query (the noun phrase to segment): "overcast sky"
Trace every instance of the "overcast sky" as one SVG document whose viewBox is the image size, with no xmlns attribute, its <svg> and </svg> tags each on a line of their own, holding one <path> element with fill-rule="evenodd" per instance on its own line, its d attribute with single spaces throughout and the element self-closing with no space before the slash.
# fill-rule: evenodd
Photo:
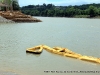
<svg viewBox="0 0 100 75">
<path fill-rule="evenodd" d="M 100 0 L 19 0 L 19 4 L 20 6 L 33 5 L 33 4 L 36 5 L 38 4 L 41 5 L 44 3 L 49 4 L 51 3 L 55 5 L 67 6 L 70 5 L 80 5 L 85 4 L 96 3 L 100 3 Z"/>
</svg>

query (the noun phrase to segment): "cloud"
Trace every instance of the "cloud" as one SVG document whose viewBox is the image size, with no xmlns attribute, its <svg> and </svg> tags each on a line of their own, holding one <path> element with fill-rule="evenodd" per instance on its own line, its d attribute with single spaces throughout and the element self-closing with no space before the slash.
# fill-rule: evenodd
<svg viewBox="0 0 100 75">
<path fill-rule="evenodd" d="M 24 0 L 19 0 L 19 4 L 20 6 L 31 5 L 35 5 L 39 4 L 48 3 L 48 0 L 25 0 L 25 2 L 22 1 Z"/>
<path fill-rule="evenodd" d="M 100 3 L 100 0 L 24 0 L 26 1 L 22 0 L 19 0 L 20 7 L 21 6 L 23 6 L 33 4 L 31 5 L 35 4 L 34 5 L 40 4 L 40 5 L 44 3 L 48 4 L 51 3 L 55 5 L 66 5 L 64 6 L 69 5 L 78 5 L 85 4 L 96 3 Z M 23 3 L 23 1 L 24 1 L 24 2 Z"/>
<path fill-rule="evenodd" d="M 67 5 L 65 6 L 70 5 L 80 5 L 85 4 L 96 3 L 100 3 L 100 0 L 62 0 L 58 2 L 55 2 L 56 5 Z"/>
</svg>

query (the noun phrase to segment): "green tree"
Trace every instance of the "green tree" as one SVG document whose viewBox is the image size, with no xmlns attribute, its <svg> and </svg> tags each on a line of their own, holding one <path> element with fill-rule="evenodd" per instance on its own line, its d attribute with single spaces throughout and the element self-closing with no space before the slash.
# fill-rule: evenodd
<svg viewBox="0 0 100 75">
<path fill-rule="evenodd" d="M 90 7 L 89 5 L 88 11 L 88 15 L 89 13 L 90 17 L 94 17 L 98 15 L 99 12 L 98 11 L 97 7 L 91 5 Z"/>
<path fill-rule="evenodd" d="M 98 13 L 100 16 L 100 6 L 98 9 Z"/>
<path fill-rule="evenodd" d="M 57 18 L 60 14 L 60 9 L 59 8 L 55 8 L 54 11 L 55 11 L 54 16 L 57 16 Z"/>
<path fill-rule="evenodd" d="M 44 2 L 43 5 L 44 9 L 46 6 L 46 4 Z"/>
<path fill-rule="evenodd" d="M 75 15 L 81 15 L 82 10 L 81 12 L 81 10 L 76 8 L 75 11 Z"/>
<path fill-rule="evenodd" d="M 54 16 L 54 10 L 48 10 L 47 15 L 48 16 Z"/>
<path fill-rule="evenodd" d="M 49 4 L 46 6 L 48 10 L 49 9 L 50 9 L 54 7 L 54 5 L 53 4 Z"/>
<path fill-rule="evenodd" d="M 75 17 L 73 16 L 82 17 L 89 17 L 90 14 L 90 17 L 94 17 L 100 15 L 100 4 L 88 4 L 77 6 L 55 6 L 52 4 L 47 4 L 46 6 L 45 2 L 43 5 L 32 5 L 24 6 L 21 8 L 22 12 L 28 15 L 37 16 L 49 16 L 54 17 L 52 16 L 63 17 Z"/>
<path fill-rule="evenodd" d="M 70 7 L 66 9 L 66 13 L 68 17 L 73 17 L 75 15 L 75 11 L 74 7 L 70 6 L 72 7 Z"/>
<path fill-rule="evenodd" d="M 34 12 L 33 16 L 39 16 L 39 11 L 37 10 L 33 10 Z"/>
<path fill-rule="evenodd" d="M 13 1 L 12 4 L 13 10 L 20 10 L 20 9 L 19 5 L 17 1 Z"/>
</svg>

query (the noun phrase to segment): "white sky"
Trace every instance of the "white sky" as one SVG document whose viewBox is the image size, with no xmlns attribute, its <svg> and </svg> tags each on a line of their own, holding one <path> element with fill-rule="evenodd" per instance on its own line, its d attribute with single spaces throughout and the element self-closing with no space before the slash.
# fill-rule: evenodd
<svg viewBox="0 0 100 75">
<path fill-rule="evenodd" d="M 36 5 L 38 4 L 41 5 L 44 3 L 48 4 L 51 3 L 55 5 L 60 5 L 64 6 L 73 5 L 80 5 L 85 4 L 96 3 L 100 3 L 100 0 L 19 0 L 19 5 L 22 6 L 28 5 L 32 4 L 33 6 L 33 4 Z"/>
</svg>

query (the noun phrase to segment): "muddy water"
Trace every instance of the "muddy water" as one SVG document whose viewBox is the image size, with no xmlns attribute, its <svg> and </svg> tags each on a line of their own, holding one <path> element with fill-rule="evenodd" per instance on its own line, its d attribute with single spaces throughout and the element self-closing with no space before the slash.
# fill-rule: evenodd
<svg viewBox="0 0 100 75">
<path fill-rule="evenodd" d="M 30 47 L 36 46 L 41 44 L 45 44 L 51 47 L 59 46 L 67 48 L 75 52 L 79 53 L 83 55 L 87 55 L 91 56 L 100 57 L 100 20 L 98 19 L 92 19 L 66 18 L 60 18 L 36 17 L 42 20 L 44 22 L 36 23 L 26 23 L 8 24 L 0 24 L 0 73 L 5 73 L 7 75 L 11 74 L 14 75 L 18 74 L 19 75 L 56 75 L 67 75 L 65 74 L 72 75 L 81 75 L 79 74 L 86 75 L 100 75 L 100 72 L 96 73 L 88 73 L 85 71 L 100 71 L 100 66 L 99 64 L 91 63 L 75 59 L 69 58 L 54 54 L 48 52 L 44 50 L 42 54 L 38 55 L 30 54 L 26 53 L 26 49 Z M 73 72 L 68 72 L 71 71 Z M 76 72 L 78 71 L 79 73 Z M 79 72 L 82 71 L 84 72 Z M 47 72 L 48 70 L 48 74 Z"/>
</svg>

